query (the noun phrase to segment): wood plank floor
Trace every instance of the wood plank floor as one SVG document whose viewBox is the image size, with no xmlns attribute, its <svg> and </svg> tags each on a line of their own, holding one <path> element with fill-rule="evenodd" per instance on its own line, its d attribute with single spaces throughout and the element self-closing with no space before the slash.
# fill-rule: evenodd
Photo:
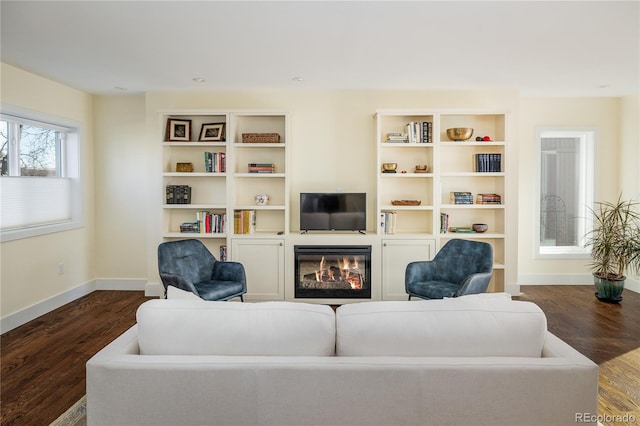
<svg viewBox="0 0 640 426">
<path fill-rule="evenodd" d="M 96 352 L 135 323 L 135 311 L 140 304 L 148 299 L 141 292 L 121 291 L 96 291 L 11 331 L 1 335 L 0 425 L 48 425 L 85 394 L 85 363 Z M 549 330 L 600 365 L 600 391 L 599 414 L 611 416 L 633 415 L 636 419 L 625 424 L 640 425 L 640 295 L 626 290 L 620 305 L 605 304 L 594 298 L 592 286 L 523 286 L 520 299 L 536 302 L 546 312 Z M 625 422 L 603 421 L 604 425 L 621 425 Z"/>
</svg>

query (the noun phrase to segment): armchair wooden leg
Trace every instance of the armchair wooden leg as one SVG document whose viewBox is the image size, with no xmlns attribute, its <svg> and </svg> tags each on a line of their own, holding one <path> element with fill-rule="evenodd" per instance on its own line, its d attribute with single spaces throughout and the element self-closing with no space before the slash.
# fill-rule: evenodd
<svg viewBox="0 0 640 426">
<path fill-rule="evenodd" d="M 243 295 L 240 295 L 241 302 L 244 302 Z"/>
<path fill-rule="evenodd" d="M 409 302 L 411 299 L 411 295 L 409 295 L 408 298 Z"/>
</svg>

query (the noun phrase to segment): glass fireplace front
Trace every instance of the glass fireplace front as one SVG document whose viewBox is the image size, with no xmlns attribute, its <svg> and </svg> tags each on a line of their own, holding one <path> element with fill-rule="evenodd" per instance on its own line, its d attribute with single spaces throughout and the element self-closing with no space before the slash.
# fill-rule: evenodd
<svg viewBox="0 0 640 426">
<path fill-rule="evenodd" d="M 294 246 L 295 272 L 295 298 L 371 298 L 371 274 L 370 270 L 371 256 L 371 246 Z"/>
</svg>

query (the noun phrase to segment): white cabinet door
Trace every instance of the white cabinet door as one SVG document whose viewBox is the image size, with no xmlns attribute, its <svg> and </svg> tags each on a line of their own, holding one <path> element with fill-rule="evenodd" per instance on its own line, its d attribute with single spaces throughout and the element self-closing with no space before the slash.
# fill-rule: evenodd
<svg viewBox="0 0 640 426">
<path fill-rule="evenodd" d="M 407 264 L 413 261 L 431 260 L 435 254 L 435 240 L 425 239 L 382 239 L 382 288 L 383 292 L 382 296 L 383 300 L 407 300 L 408 296 L 405 290 L 404 278 Z"/>
<path fill-rule="evenodd" d="M 235 238 L 232 241 L 232 254 L 233 260 L 242 263 L 245 269 L 247 284 L 247 293 L 245 299 L 250 300 L 284 300 L 284 239 L 257 239 Z"/>
</svg>

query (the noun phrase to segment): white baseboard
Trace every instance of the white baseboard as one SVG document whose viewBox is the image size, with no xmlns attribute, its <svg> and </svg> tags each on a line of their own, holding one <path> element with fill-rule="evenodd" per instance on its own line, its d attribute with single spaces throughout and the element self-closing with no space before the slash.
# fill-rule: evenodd
<svg viewBox="0 0 640 426">
<path fill-rule="evenodd" d="M 592 274 L 533 274 L 531 275 L 520 275 L 518 278 L 519 285 L 594 285 Z M 627 278 L 625 282 L 625 290 L 629 290 L 640 294 L 640 278 Z"/>
<path fill-rule="evenodd" d="M 95 279 L 58 294 L 0 319 L 0 334 L 4 333 L 35 319 L 64 305 L 82 297 L 96 290 L 130 290 L 141 291 L 145 290 L 146 279 Z"/>
<path fill-rule="evenodd" d="M 160 283 L 153 283 L 147 282 L 144 289 L 145 291 L 145 296 L 150 297 L 160 297 L 164 298 L 164 286 Z"/>
</svg>

